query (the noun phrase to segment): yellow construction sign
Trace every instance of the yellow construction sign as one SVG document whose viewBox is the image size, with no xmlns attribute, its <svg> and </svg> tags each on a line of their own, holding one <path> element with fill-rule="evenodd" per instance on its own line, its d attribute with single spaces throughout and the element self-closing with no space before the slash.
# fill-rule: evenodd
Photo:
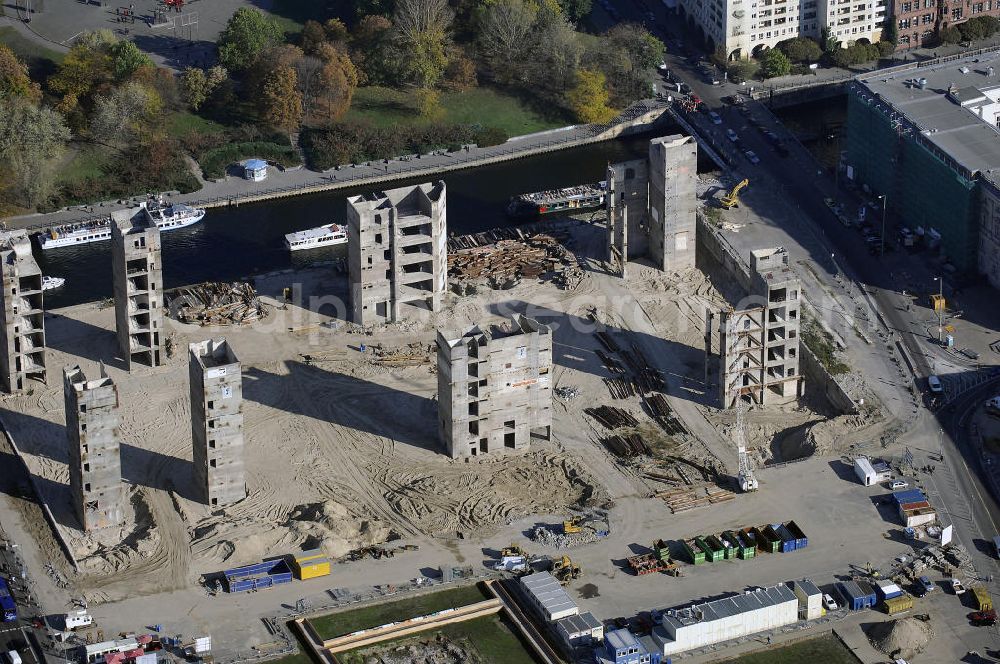
<svg viewBox="0 0 1000 664">
<path fill-rule="evenodd" d="M 935 312 L 940 313 L 946 311 L 946 301 L 944 295 L 935 294 L 931 294 L 930 298 L 933 308 Z"/>
</svg>

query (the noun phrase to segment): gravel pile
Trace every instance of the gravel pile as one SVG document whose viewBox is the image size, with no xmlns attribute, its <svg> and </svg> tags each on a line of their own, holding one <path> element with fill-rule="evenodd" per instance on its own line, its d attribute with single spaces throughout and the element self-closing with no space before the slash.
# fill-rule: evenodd
<svg viewBox="0 0 1000 664">
<path fill-rule="evenodd" d="M 868 639 L 874 647 L 889 656 L 909 660 L 924 649 L 934 634 L 929 622 L 925 622 L 912 617 L 895 620 L 880 623 L 871 627 L 868 631 Z"/>
</svg>

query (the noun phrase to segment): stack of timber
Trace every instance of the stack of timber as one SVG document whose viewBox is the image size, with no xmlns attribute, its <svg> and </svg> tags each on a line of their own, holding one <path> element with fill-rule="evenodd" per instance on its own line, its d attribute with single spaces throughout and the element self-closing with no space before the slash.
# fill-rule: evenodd
<svg viewBox="0 0 1000 664">
<path fill-rule="evenodd" d="M 399 367 L 411 367 L 430 364 L 434 346 L 415 342 L 400 348 L 387 348 L 379 344 L 371 345 L 371 362 L 380 366 Z"/>
<path fill-rule="evenodd" d="M 607 406 L 601 406 L 597 408 L 587 408 L 583 411 L 594 418 L 607 429 L 616 429 L 622 427 L 637 427 L 639 423 L 637 419 L 630 413 L 624 409 Z"/>
<path fill-rule="evenodd" d="M 625 436 L 615 435 L 605 439 L 605 444 L 612 452 L 618 456 L 628 458 L 636 457 L 641 455 L 650 456 L 652 451 L 646 442 L 637 434 L 630 434 Z"/>
<path fill-rule="evenodd" d="M 668 435 L 678 435 L 687 433 L 686 429 L 677 418 L 663 394 L 656 393 L 646 399 L 646 402 L 652 415 Z"/>
<path fill-rule="evenodd" d="M 637 391 L 633 381 L 623 378 L 611 378 L 603 380 L 608 388 L 613 399 L 624 399 L 636 395 Z"/>
<path fill-rule="evenodd" d="M 724 502 L 735 498 L 735 494 L 731 491 L 714 486 L 705 486 L 696 488 L 683 488 L 671 489 L 659 492 L 654 495 L 664 500 L 673 514 L 704 506 Z"/>
<path fill-rule="evenodd" d="M 219 326 L 226 325 L 245 325 L 254 323 L 267 317 L 268 309 L 261 301 L 253 286 L 244 282 L 207 282 L 205 283 L 176 289 L 166 294 L 168 310 L 181 322 L 194 324 Z"/>
</svg>

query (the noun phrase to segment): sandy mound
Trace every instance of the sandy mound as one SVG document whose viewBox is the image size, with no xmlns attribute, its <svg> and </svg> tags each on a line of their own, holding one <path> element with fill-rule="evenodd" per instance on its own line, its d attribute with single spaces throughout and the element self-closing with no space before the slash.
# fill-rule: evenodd
<svg viewBox="0 0 1000 664">
<path fill-rule="evenodd" d="M 880 651 L 890 656 L 909 659 L 924 649 L 934 634 L 929 623 L 910 617 L 876 624 L 868 630 L 868 637 L 873 646 Z"/>
<path fill-rule="evenodd" d="M 193 554 L 199 561 L 221 563 L 232 560 L 232 565 L 255 560 L 278 553 L 289 553 L 306 549 L 320 548 L 330 556 L 337 558 L 345 555 L 354 548 L 382 543 L 395 538 L 393 531 L 381 522 L 357 514 L 342 504 L 332 500 L 298 505 L 277 521 L 272 523 L 252 518 L 234 518 L 232 514 L 215 514 L 199 523 L 194 529 Z"/>
</svg>

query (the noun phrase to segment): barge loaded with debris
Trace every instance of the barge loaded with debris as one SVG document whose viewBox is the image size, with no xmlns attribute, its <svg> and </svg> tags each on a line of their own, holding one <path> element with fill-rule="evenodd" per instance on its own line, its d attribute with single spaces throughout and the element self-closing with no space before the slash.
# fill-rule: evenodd
<svg viewBox="0 0 1000 664">
<path fill-rule="evenodd" d="M 522 194 L 512 197 L 507 207 L 508 215 L 514 217 L 529 217 L 567 211 L 601 207 L 604 203 L 607 184 L 605 180 L 597 183 L 539 192 Z"/>
</svg>

